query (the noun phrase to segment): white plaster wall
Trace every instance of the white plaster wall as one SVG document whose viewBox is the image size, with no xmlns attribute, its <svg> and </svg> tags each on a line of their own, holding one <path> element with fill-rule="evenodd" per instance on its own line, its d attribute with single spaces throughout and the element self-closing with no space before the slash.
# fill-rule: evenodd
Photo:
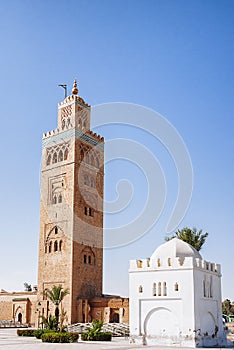
<svg viewBox="0 0 234 350">
<path fill-rule="evenodd" d="M 195 328 L 200 336 L 199 346 L 221 346 L 226 344 L 226 339 L 223 328 L 222 315 L 222 307 L 221 284 L 221 275 L 211 271 L 203 270 L 199 269 L 195 269 L 194 272 L 195 303 Z M 204 279 L 210 281 L 210 277 L 212 277 L 212 291 L 211 296 L 204 296 L 204 288 L 203 283 Z"/>
<path fill-rule="evenodd" d="M 186 336 L 190 338 L 194 337 L 194 307 L 193 270 L 188 268 L 152 270 L 150 268 L 146 270 L 139 270 L 130 272 L 130 331 L 131 335 L 138 337 L 143 335 L 151 338 L 150 343 L 168 343 L 181 341 Z M 153 282 L 158 285 L 158 281 L 162 283 L 162 295 L 163 293 L 163 282 L 167 283 L 167 296 L 158 296 L 158 289 L 157 296 L 153 296 Z M 178 283 L 179 290 L 175 292 L 175 283 Z M 142 286 L 143 292 L 139 294 L 139 286 Z M 165 338 L 163 342 L 159 342 L 159 338 Z M 146 342 L 149 343 L 149 338 Z M 152 340 L 154 336 L 155 341 Z"/>
</svg>

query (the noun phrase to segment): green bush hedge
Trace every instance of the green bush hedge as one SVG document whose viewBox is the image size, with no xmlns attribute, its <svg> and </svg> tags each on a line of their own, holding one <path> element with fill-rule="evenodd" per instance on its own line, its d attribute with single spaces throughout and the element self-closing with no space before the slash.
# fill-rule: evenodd
<svg viewBox="0 0 234 350">
<path fill-rule="evenodd" d="M 41 336 L 45 333 L 50 333 L 53 331 L 46 329 L 38 329 L 34 331 L 34 335 L 37 339 L 41 339 Z"/>
<path fill-rule="evenodd" d="M 42 333 L 41 338 L 42 342 L 55 343 L 73 343 L 78 341 L 79 335 L 78 333 L 73 333 L 65 332 L 59 333 L 61 332 L 47 332 L 43 334 Z"/>
<path fill-rule="evenodd" d="M 81 334 L 81 339 L 84 341 L 111 341 L 112 339 L 112 333 L 108 332 L 101 332 L 94 334 L 89 333 L 91 332 L 85 332 Z"/>
<path fill-rule="evenodd" d="M 22 336 L 33 337 L 34 335 L 34 331 L 36 330 L 30 329 L 25 330 L 19 329 L 17 329 L 17 334 L 18 336 Z"/>
</svg>

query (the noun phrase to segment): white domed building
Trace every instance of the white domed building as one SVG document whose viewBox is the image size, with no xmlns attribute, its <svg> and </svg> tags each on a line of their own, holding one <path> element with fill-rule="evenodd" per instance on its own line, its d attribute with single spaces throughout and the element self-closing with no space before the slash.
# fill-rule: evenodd
<svg viewBox="0 0 234 350">
<path fill-rule="evenodd" d="M 220 265 L 203 260 L 199 252 L 187 243 L 181 240 L 175 238 L 158 247 L 154 252 L 150 258 L 143 260 L 131 260 L 129 272 L 130 292 L 130 342 L 138 343 L 148 345 L 168 345 L 196 347 L 211 346 L 225 346 L 226 342 L 226 338 L 223 327 L 222 317 L 221 294 L 221 278 Z"/>
</svg>

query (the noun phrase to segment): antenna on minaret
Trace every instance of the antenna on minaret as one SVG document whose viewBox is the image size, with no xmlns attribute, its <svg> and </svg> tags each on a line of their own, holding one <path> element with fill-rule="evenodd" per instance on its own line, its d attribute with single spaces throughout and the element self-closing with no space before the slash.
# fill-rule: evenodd
<svg viewBox="0 0 234 350">
<path fill-rule="evenodd" d="M 65 91 L 65 99 L 67 96 L 67 85 L 65 84 L 59 84 L 58 86 L 62 87 Z"/>
</svg>

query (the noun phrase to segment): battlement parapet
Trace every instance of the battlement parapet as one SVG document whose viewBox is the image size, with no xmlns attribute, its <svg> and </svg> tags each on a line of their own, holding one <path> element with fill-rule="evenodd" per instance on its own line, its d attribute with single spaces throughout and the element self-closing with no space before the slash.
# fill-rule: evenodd
<svg viewBox="0 0 234 350">
<path fill-rule="evenodd" d="M 54 130 L 49 131 L 45 133 L 43 133 L 43 135 L 42 139 L 45 139 L 58 134 L 61 132 L 63 132 L 69 129 L 72 129 L 73 127 L 70 123 L 69 127 L 68 125 L 65 126 L 63 130 L 61 130 L 58 128 Z"/>
<path fill-rule="evenodd" d="M 43 133 L 43 137 L 41 138 L 45 139 L 55 135 L 61 132 L 63 132 L 69 129 L 71 129 L 74 127 L 70 124 L 69 126 L 65 126 L 63 130 L 61 130 L 58 128 L 54 130 L 49 131 L 45 133 Z M 81 133 L 83 134 L 87 134 L 91 136 L 93 138 L 99 141 L 104 142 L 104 137 L 102 137 L 96 133 L 90 130 L 89 130 L 85 132 L 87 133 Z"/>
<path fill-rule="evenodd" d="M 98 140 L 104 142 L 104 137 L 103 137 L 96 133 L 91 130 L 88 130 L 87 133 L 88 134 L 92 136 Z"/>
<path fill-rule="evenodd" d="M 58 103 L 58 108 L 62 108 L 66 106 L 64 105 L 70 104 L 70 103 L 75 101 L 76 102 L 85 106 L 86 107 L 90 108 L 91 106 L 87 103 L 84 101 L 84 99 L 79 96 L 75 95 L 70 95 L 66 97 L 63 102 Z"/>
<path fill-rule="evenodd" d="M 134 260 L 130 260 L 130 263 L 129 272 L 138 271 L 163 270 L 177 269 L 192 268 L 197 268 L 215 273 L 220 274 L 221 270 L 220 265 L 203 260 L 198 258 L 190 257 L 185 257 L 183 258 L 178 257 L 174 258 L 161 259 L 153 260 L 149 258 L 141 260 L 138 259 Z"/>
</svg>

